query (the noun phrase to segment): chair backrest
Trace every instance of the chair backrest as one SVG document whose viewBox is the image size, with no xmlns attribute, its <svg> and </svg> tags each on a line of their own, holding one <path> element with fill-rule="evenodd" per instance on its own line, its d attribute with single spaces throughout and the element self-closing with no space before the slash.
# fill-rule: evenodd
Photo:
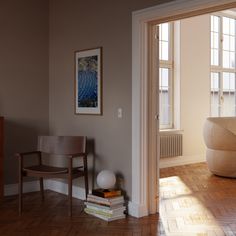
<svg viewBox="0 0 236 236">
<path fill-rule="evenodd" d="M 63 155 L 67 154 L 84 153 L 86 152 L 86 137 L 84 136 L 39 136 L 38 139 L 38 151 L 44 152 L 45 153 Z"/>
</svg>

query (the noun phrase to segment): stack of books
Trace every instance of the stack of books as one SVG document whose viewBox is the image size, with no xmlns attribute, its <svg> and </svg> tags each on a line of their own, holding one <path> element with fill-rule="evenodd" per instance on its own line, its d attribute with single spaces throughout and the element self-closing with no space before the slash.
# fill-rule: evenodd
<svg viewBox="0 0 236 236">
<path fill-rule="evenodd" d="M 86 207 L 85 208 L 85 212 L 89 214 L 109 222 L 111 221 L 125 218 L 125 213 L 126 208 L 124 205 L 124 196 L 121 195 L 121 191 L 119 190 L 115 190 L 105 191 L 98 189 L 99 190 L 94 190 L 93 189 L 92 194 L 88 194 L 87 199 L 85 203 Z"/>
</svg>

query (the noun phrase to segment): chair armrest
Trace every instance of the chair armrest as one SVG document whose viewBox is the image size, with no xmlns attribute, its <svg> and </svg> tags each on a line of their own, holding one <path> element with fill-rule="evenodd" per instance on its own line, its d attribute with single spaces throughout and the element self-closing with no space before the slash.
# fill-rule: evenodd
<svg viewBox="0 0 236 236">
<path fill-rule="evenodd" d="M 87 156 L 86 153 L 74 153 L 76 154 L 71 154 L 67 156 L 70 158 L 83 157 Z"/>
<path fill-rule="evenodd" d="M 38 154 L 39 155 L 42 153 L 39 151 L 31 151 L 31 152 L 17 153 L 14 155 L 17 157 L 23 157 L 27 155 Z"/>
</svg>

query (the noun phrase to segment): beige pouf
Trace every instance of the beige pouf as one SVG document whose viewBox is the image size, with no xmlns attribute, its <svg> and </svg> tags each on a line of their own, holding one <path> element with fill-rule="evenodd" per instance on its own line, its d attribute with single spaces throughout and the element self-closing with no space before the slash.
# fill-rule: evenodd
<svg viewBox="0 0 236 236">
<path fill-rule="evenodd" d="M 203 134 L 205 143 L 207 147 L 206 155 L 206 159 L 209 170 L 213 173 L 217 175 L 228 177 L 236 177 L 236 117 L 211 117 L 206 120 L 204 125 L 204 129 Z"/>
</svg>

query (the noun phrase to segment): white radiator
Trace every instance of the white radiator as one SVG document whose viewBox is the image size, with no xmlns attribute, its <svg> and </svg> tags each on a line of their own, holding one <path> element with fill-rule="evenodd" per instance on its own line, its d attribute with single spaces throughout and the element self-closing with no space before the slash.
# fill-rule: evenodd
<svg viewBox="0 0 236 236">
<path fill-rule="evenodd" d="M 183 143 L 182 134 L 162 134 L 164 135 L 160 135 L 160 157 L 167 157 L 182 156 Z"/>
</svg>

